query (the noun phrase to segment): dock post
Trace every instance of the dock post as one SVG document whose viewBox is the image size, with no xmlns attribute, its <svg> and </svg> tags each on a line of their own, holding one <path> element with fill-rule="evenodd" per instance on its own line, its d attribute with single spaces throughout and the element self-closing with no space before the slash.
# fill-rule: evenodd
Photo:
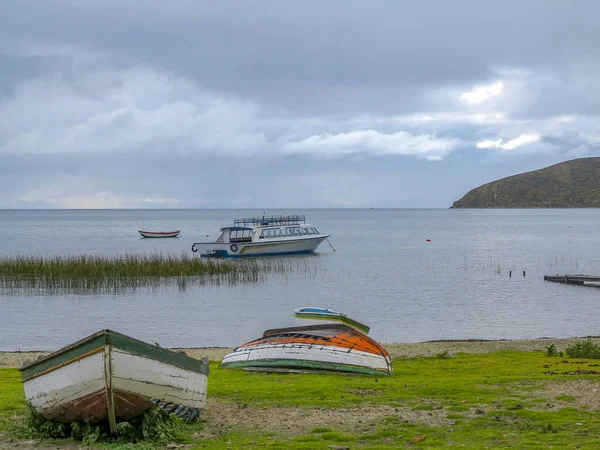
<svg viewBox="0 0 600 450">
<path fill-rule="evenodd" d="M 512 277 L 512 271 L 509 271 L 509 277 Z"/>
<path fill-rule="evenodd" d="M 523 277 L 527 276 L 526 275 L 526 271 L 523 271 Z"/>
</svg>

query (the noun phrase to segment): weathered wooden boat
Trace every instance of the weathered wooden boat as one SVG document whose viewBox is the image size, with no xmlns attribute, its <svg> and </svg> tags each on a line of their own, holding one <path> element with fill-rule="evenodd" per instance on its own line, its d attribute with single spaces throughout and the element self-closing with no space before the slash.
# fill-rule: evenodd
<svg viewBox="0 0 600 450">
<path fill-rule="evenodd" d="M 79 421 L 89 423 L 108 421 L 111 433 L 116 433 L 117 422 L 134 418 L 156 405 L 185 419 L 194 419 L 205 406 L 209 366 L 208 359 L 198 360 L 176 352 L 143 342 L 110 330 L 102 330 L 35 361 L 24 365 L 20 369 L 27 401 L 39 414 L 48 419 L 61 422 Z"/>
<path fill-rule="evenodd" d="M 147 238 L 174 238 L 179 236 L 180 232 L 179 230 L 173 231 L 167 231 L 157 232 L 138 230 L 139 233 L 142 237 Z"/>
<path fill-rule="evenodd" d="M 304 319 L 323 320 L 333 321 L 343 323 L 359 330 L 365 333 L 369 333 L 370 327 L 353 319 L 346 315 L 339 312 L 333 311 L 326 308 L 312 307 L 304 307 L 295 309 L 295 317 Z"/>
<path fill-rule="evenodd" d="M 311 370 L 393 375 L 393 368 L 390 355 L 382 345 L 354 328 L 344 324 L 324 324 L 318 325 L 267 330 L 262 337 L 240 346 L 226 356 L 221 363 L 222 368 L 259 368 L 267 370 L 279 371 L 283 369 L 296 370 L 300 369 Z"/>
</svg>

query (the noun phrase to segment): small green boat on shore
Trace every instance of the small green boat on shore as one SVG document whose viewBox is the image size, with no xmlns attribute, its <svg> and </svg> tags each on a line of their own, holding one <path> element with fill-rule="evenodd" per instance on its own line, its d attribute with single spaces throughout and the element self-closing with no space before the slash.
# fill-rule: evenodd
<svg viewBox="0 0 600 450">
<path fill-rule="evenodd" d="M 100 331 L 37 360 L 23 365 L 20 369 L 27 401 L 38 413 L 47 419 L 60 422 L 78 421 L 91 424 L 108 421 L 112 435 L 117 433 L 117 422 L 131 419 L 156 406 L 185 419 L 194 419 L 206 405 L 209 364 L 207 359 L 200 360 L 105 329 Z"/>
<path fill-rule="evenodd" d="M 295 317 L 304 319 L 323 320 L 338 322 L 348 325 L 364 333 L 369 333 L 370 327 L 353 319 L 342 313 L 330 310 L 326 308 L 314 307 L 303 307 L 295 309 Z"/>
</svg>

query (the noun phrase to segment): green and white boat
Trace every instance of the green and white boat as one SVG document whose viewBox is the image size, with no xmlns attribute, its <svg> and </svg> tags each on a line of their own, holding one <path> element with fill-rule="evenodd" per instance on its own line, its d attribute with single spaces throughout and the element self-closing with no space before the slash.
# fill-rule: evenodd
<svg viewBox="0 0 600 450">
<path fill-rule="evenodd" d="M 205 357 L 201 360 L 129 337 L 111 330 L 102 330 L 35 361 L 27 363 L 20 368 L 26 399 L 37 412 L 47 419 L 62 422 L 79 421 L 89 423 L 108 421 L 111 433 L 116 434 L 116 426 L 119 421 L 128 420 L 157 405 L 166 411 L 187 419 L 195 418 L 206 404 L 209 363 Z"/>
<path fill-rule="evenodd" d="M 370 327 L 353 319 L 346 315 L 339 312 L 330 310 L 326 308 L 316 307 L 303 307 L 295 309 L 295 317 L 303 319 L 322 320 L 337 322 L 345 324 L 354 328 L 364 333 L 369 333 Z"/>
</svg>

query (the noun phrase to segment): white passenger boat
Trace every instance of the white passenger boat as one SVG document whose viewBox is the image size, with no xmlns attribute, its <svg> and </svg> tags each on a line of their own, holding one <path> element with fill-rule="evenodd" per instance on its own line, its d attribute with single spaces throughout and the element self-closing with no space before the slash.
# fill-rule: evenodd
<svg viewBox="0 0 600 450">
<path fill-rule="evenodd" d="M 331 235 L 322 234 L 313 226 L 306 223 L 304 215 L 292 215 L 288 216 L 264 216 L 256 218 L 234 219 L 234 226 L 221 228 L 220 235 L 216 241 L 195 243 L 191 246 L 193 252 L 200 252 L 200 256 L 229 257 L 304 254 L 313 253 L 319 245 Z"/>
</svg>

